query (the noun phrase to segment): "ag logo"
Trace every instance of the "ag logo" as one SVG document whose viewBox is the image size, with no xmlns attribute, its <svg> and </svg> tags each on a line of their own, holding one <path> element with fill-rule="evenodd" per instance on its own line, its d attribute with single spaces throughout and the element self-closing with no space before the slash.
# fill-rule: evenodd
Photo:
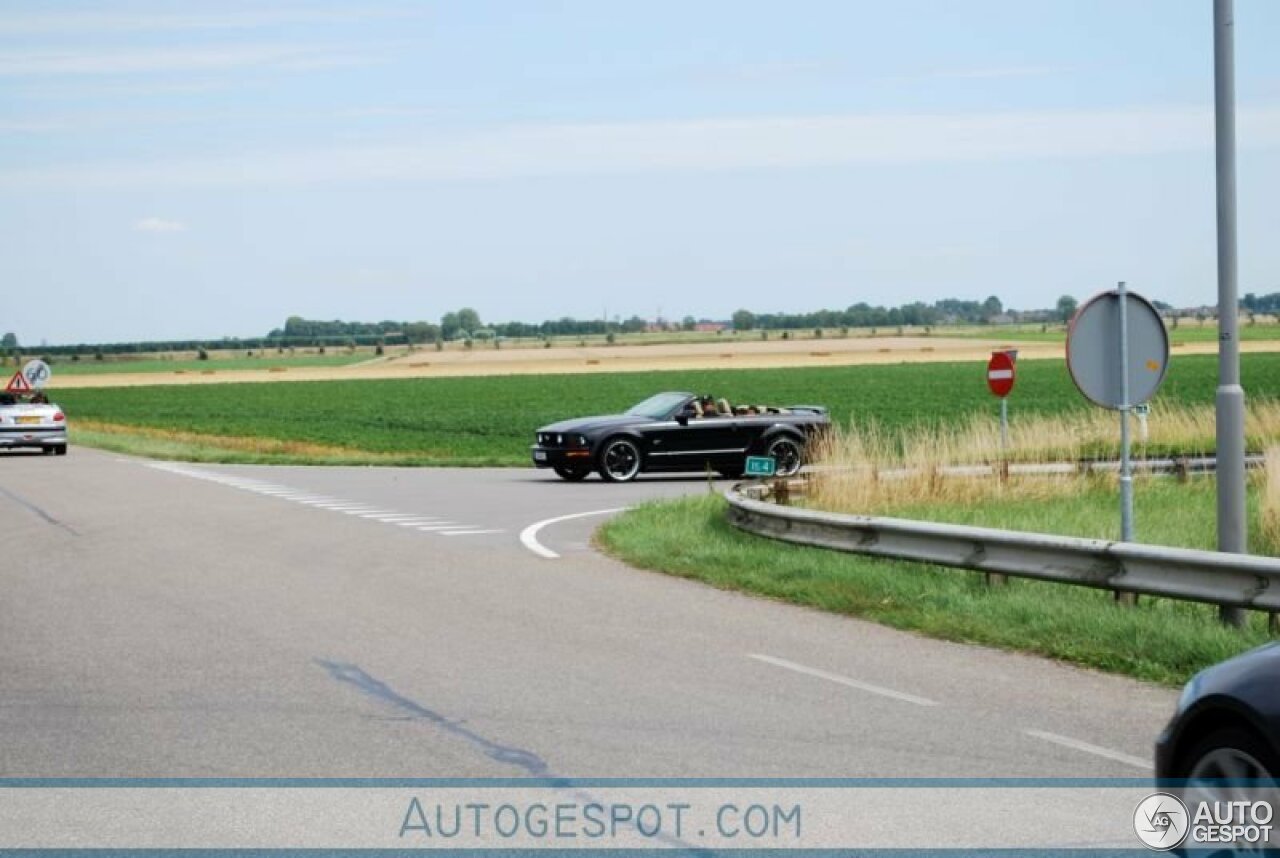
<svg viewBox="0 0 1280 858">
<path fill-rule="evenodd" d="M 1189 815 L 1185 806 L 1178 798 L 1168 794 L 1156 793 L 1143 800 L 1136 809 L 1134 815 L 1134 830 L 1139 838 L 1148 848 L 1159 851 L 1167 851 L 1180 845 L 1186 837 L 1190 826 Z"/>
</svg>

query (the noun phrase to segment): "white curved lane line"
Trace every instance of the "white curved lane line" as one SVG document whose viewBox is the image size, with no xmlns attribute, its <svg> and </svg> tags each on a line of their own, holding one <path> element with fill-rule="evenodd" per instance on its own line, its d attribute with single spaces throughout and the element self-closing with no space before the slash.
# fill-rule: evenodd
<svg viewBox="0 0 1280 858">
<path fill-rule="evenodd" d="M 1037 730 L 1023 730 L 1024 734 L 1053 744 L 1118 762 L 1140 769 L 1149 771 L 1155 768 L 1152 761 L 1146 758 L 1138 757 L 1061 735 Z"/>
<path fill-rule="evenodd" d="M 558 559 L 560 555 L 538 542 L 538 534 L 544 527 L 564 521 L 592 516 L 604 515 L 621 512 L 623 508 L 606 509 L 577 513 L 555 517 L 534 523 L 524 529 L 519 536 L 520 542 L 529 550 L 539 556 L 549 559 Z"/>
</svg>

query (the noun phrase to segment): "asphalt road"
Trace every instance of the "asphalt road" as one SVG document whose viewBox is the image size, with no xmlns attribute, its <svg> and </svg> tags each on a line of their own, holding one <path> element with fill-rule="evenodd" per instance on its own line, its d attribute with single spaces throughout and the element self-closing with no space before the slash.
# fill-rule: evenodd
<svg viewBox="0 0 1280 858">
<path fill-rule="evenodd" d="M 332 469 L 167 465 L 75 448 L 64 458 L 8 454 L 0 463 L 0 776 L 642 776 L 918 777 L 967 776 L 1141 776 L 1149 773 L 1150 743 L 1171 712 L 1176 692 L 1032 658 L 942 642 L 625 567 L 590 550 L 590 534 L 606 513 L 644 499 L 708 490 L 703 479 L 645 479 L 632 485 L 568 484 L 533 470 Z"/>
</svg>

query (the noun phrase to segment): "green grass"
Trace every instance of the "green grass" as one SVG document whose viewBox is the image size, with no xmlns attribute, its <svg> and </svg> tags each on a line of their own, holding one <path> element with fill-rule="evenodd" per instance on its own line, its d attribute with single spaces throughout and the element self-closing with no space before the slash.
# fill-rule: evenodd
<svg viewBox="0 0 1280 858">
<path fill-rule="evenodd" d="M 607 551 L 632 565 L 836 613 L 859 617 L 934 637 L 1027 652 L 1165 684 L 1179 684 L 1202 668 L 1267 641 L 1266 617 L 1252 612 L 1247 628 L 1239 630 L 1220 626 L 1212 606 L 1143 597 L 1134 609 L 1116 605 L 1110 592 L 1013 578 L 1003 586 L 988 587 L 979 573 L 790 545 L 737 531 L 724 520 L 725 501 L 716 494 L 643 505 L 606 523 L 596 537 Z M 1212 484 L 1143 484 L 1138 489 L 1137 528 L 1144 541 L 1210 547 L 1213 516 Z M 1037 531 L 1063 521 L 1057 532 L 1097 535 L 1108 531 L 1117 512 L 1114 493 L 1098 491 L 1076 501 L 1018 504 L 972 516 L 939 510 L 940 517 Z"/>
<path fill-rule="evenodd" d="M 1010 325 L 965 327 L 952 330 L 944 328 L 935 329 L 937 335 L 1011 342 L 1065 342 L 1066 326 L 1059 324 L 1050 324 L 1043 332 L 1040 325 Z M 1193 319 L 1183 319 L 1175 329 L 1166 323 L 1171 346 L 1194 343 L 1217 342 L 1218 330 L 1216 323 L 1207 322 L 1203 326 Z M 1251 325 L 1244 321 L 1238 328 L 1240 341 L 1280 341 L 1280 324 L 1262 323 Z"/>
<path fill-rule="evenodd" d="M 996 412 L 995 399 L 987 392 L 981 363 L 950 363 L 765 370 L 726 370 L 326 382 L 260 383 L 58 390 L 57 399 L 72 420 L 86 420 L 161 433 L 183 433 L 340 447 L 347 459 L 385 463 L 458 464 L 524 465 L 535 428 L 568 417 L 615 413 L 659 390 L 711 392 L 736 402 L 828 405 L 835 421 L 876 421 L 889 428 L 922 422 L 943 423 L 977 411 Z M 1011 421 L 1032 413 L 1058 414 L 1090 407 L 1074 388 L 1062 361 L 1029 361 L 1020 366 L 1018 386 L 1010 399 Z M 1175 357 L 1161 397 L 1174 402 L 1204 404 L 1213 403 L 1217 363 L 1212 356 Z M 1243 356 L 1243 379 L 1250 396 L 1280 396 L 1280 354 L 1256 354 Z M 234 449 L 220 452 L 217 461 L 282 462 L 267 450 Z M 194 449 L 164 453 L 200 461 L 207 453 Z"/>
<path fill-rule="evenodd" d="M 54 376 L 128 373 L 155 373 L 174 372 L 197 373 L 204 371 L 260 370 L 276 367 L 343 366 L 372 359 L 373 352 L 350 354 L 342 354 L 247 357 L 211 357 L 207 360 L 152 358 L 71 361 L 62 359 L 53 365 Z"/>
</svg>

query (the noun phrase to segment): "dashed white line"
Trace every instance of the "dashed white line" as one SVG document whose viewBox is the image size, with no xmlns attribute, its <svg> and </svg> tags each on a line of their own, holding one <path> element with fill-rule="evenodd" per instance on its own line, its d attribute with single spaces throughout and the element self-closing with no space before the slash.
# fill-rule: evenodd
<svg viewBox="0 0 1280 858">
<path fill-rule="evenodd" d="M 550 559 L 558 559 L 560 555 L 538 542 L 538 534 L 544 527 L 564 521 L 592 516 L 605 515 L 620 512 L 621 508 L 602 509 L 560 516 L 537 522 L 526 527 L 519 535 L 520 542 L 530 551 L 542 557 Z"/>
<path fill-rule="evenodd" d="M 464 536 L 503 533 L 501 529 L 486 528 L 479 524 L 454 522 L 439 517 L 417 513 L 401 513 L 374 505 L 336 497 L 317 494 L 300 489 L 263 481 L 208 472 L 174 463 L 153 463 L 148 466 L 164 471 L 229 487 L 322 510 L 340 513 L 385 524 L 408 527 L 449 536 Z"/>
<path fill-rule="evenodd" d="M 1155 765 L 1149 760 L 1134 756 L 1079 740 L 1047 732 L 1035 730 L 1024 730 L 1025 735 L 1061 746 L 1125 764 L 1142 770 L 1153 770 Z"/>
<path fill-rule="evenodd" d="M 768 664 L 873 694 L 900 701 L 922 706 L 938 706 L 936 701 L 854 679 L 767 655 L 757 654 L 748 654 L 749 658 Z"/>
</svg>

